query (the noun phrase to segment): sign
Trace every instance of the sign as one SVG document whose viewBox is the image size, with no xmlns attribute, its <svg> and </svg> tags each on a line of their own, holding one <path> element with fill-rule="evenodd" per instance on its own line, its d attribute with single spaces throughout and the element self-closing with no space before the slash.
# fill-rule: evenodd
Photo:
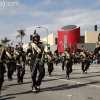
<svg viewBox="0 0 100 100">
<path fill-rule="evenodd" d="M 46 46 L 50 46 L 50 44 L 46 44 Z"/>
</svg>

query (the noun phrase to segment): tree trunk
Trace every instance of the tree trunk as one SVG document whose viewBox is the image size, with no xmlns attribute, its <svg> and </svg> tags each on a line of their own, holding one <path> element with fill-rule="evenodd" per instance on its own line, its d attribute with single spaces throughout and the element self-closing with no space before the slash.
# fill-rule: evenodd
<svg viewBox="0 0 100 100">
<path fill-rule="evenodd" d="M 21 38 L 21 46 L 22 44 L 22 36 Z"/>
</svg>

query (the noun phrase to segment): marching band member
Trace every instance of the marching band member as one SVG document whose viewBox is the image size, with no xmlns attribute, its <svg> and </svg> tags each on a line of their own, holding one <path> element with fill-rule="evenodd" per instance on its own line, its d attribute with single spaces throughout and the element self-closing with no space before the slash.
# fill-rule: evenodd
<svg viewBox="0 0 100 100">
<path fill-rule="evenodd" d="M 86 59 L 86 55 L 85 48 L 82 48 L 81 53 L 80 51 L 80 56 L 82 64 L 81 69 L 82 67 L 82 72 L 85 73 L 85 69 Z"/>
<path fill-rule="evenodd" d="M 12 77 L 14 68 L 14 62 L 13 64 L 14 60 L 14 56 L 11 50 L 11 46 L 8 46 L 6 52 L 6 63 L 8 70 L 7 74 L 8 78 L 9 81 L 13 79 Z"/>
<path fill-rule="evenodd" d="M 49 76 L 51 76 L 51 74 L 54 68 L 53 65 L 53 60 L 54 58 L 52 53 L 49 49 L 48 52 L 47 57 L 47 61 L 48 65 L 47 63 L 48 67 Z"/>
<path fill-rule="evenodd" d="M 27 55 L 30 56 L 31 54 L 31 59 L 34 59 L 30 61 L 30 63 L 32 67 L 32 90 L 35 94 L 36 93 L 40 91 L 40 87 L 43 77 L 44 79 L 45 74 L 44 61 L 43 63 L 44 57 L 44 44 L 41 40 L 40 42 L 40 35 L 36 33 L 36 31 L 35 29 L 33 36 L 33 42 L 31 44 L 31 48 L 27 50 Z M 38 80 L 37 77 L 37 69 L 39 71 Z"/>
<path fill-rule="evenodd" d="M 87 49 L 86 56 L 86 66 L 84 70 L 86 74 L 87 72 L 87 71 L 89 68 L 91 61 L 91 56 L 88 50 Z"/>
<path fill-rule="evenodd" d="M 5 57 L 6 53 L 5 48 L 4 46 L 0 45 L 0 95 L 1 93 L 2 85 L 4 81 L 4 73 L 6 72 L 5 69 L 4 62 L 5 64 Z"/>
<path fill-rule="evenodd" d="M 65 67 L 66 65 L 66 77 L 68 80 L 69 78 L 70 80 L 69 75 L 72 71 L 72 66 L 73 64 L 72 59 L 72 55 L 70 51 L 70 48 L 68 46 L 65 50 L 66 62 Z"/>
<path fill-rule="evenodd" d="M 61 55 L 61 59 L 62 65 L 62 69 L 64 72 L 65 60 L 65 55 L 64 51 Z"/>
<path fill-rule="evenodd" d="M 17 81 L 18 85 L 22 84 L 23 82 L 23 77 L 25 73 L 25 62 L 26 58 L 25 53 L 23 50 L 23 47 L 20 45 L 18 45 L 15 55 L 16 55 L 16 62 L 17 76 Z"/>
</svg>

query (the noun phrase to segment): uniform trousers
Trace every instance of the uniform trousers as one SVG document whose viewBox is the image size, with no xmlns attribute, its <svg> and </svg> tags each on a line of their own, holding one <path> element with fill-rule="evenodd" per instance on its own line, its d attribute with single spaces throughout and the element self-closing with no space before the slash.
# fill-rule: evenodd
<svg viewBox="0 0 100 100">
<path fill-rule="evenodd" d="M 50 76 L 54 68 L 53 67 L 53 63 L 48 63 L 48 71 Z"/>
<path fill-rule="evenodd" d="M 88 69 L 90 65 L 90 61 L 86 61 L 86 65 L 85 70 L 86 72 L 87 70 Z"/>
<path fill-rule="evenodd" d="M 4 82 L 4 78 L 5 68 L 3 65 L 3 63 L 0 63 L 0 90 L 1 90 L 3 82 Z"/>
<path fill-rule="evenodd" d="M 85 63 L 86 65 L 85 61 L 82 61 L 82 71 L 85 72 Z"/>
<path fill-rule="evenodd" d="M 72 62 L 70 61 L 68 61 L 66 65 L 66 74 L 69 79 L 69 75 L 72 71 Z"/>
<path fill-rule="evenodd" d="M 64 70 L 65 61 L 62 61 L 62 70 Z"/>
<path fill-rule="evenodd" d="M 41 85 L 42 79 L 44 78 L 45 75 L 45 68 L 44 68 L 44 65 L 39 65 L 39 62 L 36 64 L 36 67 L 34 68 L 34 65 L 32 69 L 34 69 L 34 71 L 32 71 L 32 85 L 34 88 L 35 86 L 40 86 Z M 38 78 L 37 78 L 37 71 L 40 73 L 38 74 Z M 36 80 L 37 79 L 37 80 Z"/>
<path fill-rule="evenodd" d="M 14 63 L 12 62 L 8 62 L 6 63 L 8 70 L 7 75 L 9 80 L 10 78 L 11 80 L 13 73 L 14 67 Z"/>
<path fill-rule="evenodd" d="M 0 90 L 1 90 L 3 82 L 4 82 L 4 77 L 3 77 L 1 78 L 0 79 Z"/>
<path fill-rule="evenodd" d="M 25 67 L 23 67 L 18 65 L 16 66 L 17 70 L 17 82 L 23 82 L 23 77 L 25 73 Z"/>
</svg>

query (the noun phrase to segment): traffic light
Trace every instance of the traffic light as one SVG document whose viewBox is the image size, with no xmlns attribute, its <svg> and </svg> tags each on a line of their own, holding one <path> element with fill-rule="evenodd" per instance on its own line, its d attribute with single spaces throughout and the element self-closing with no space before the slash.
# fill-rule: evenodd
<svg viewBox="0 0 100 100">
<path fill-rule="evenodd" d="M 33 39 L 33 36 L 31 34 L 30 36 L 30 41 L 34 40 Z"/>
<path fill-rule="evenodd" d="M 19 45 L 16 45 L 16 49 L 18 46 Z"/>
<path fill-rule="evenodd" d="M 94 28 L 95 31 L 97 31 L 97 25 L 95 25 Z"/>
</svg>

